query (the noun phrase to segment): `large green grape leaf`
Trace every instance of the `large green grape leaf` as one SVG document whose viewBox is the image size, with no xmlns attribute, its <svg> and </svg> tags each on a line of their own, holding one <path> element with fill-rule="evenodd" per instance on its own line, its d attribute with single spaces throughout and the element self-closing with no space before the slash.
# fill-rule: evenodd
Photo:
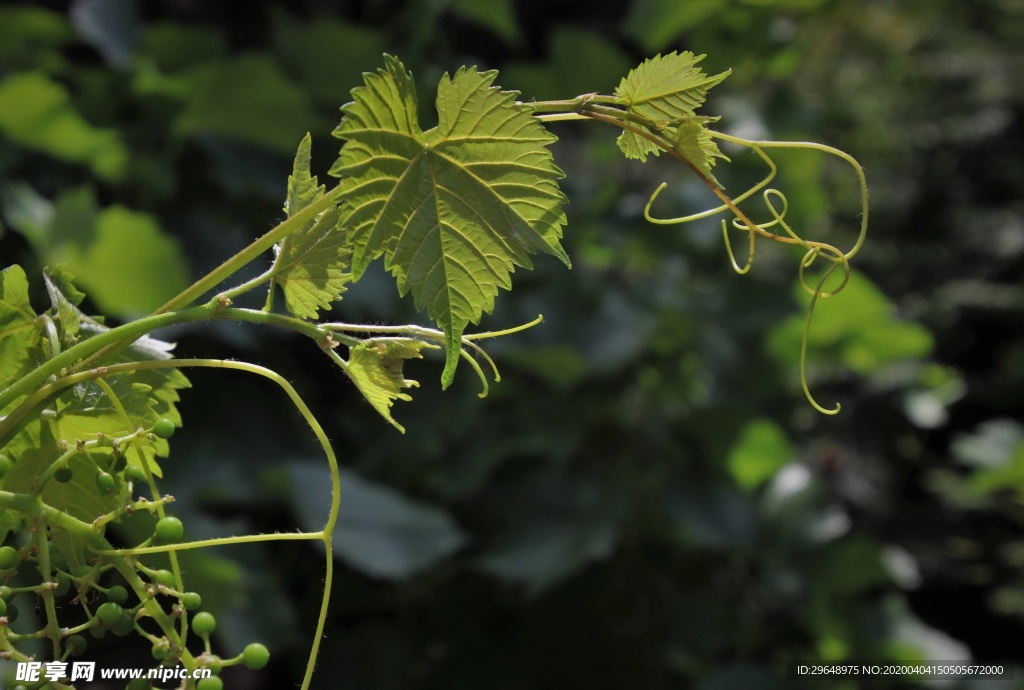
<svg viewBox="0 0 1024 690">
<path fill-rule="evenodd" d="M 23 269 L 17 265 L 13 265 L 0 271 L 0 391 L 11 385 L 25 369 L 39 341 L 39 333 L 35 325 L 36 315 L 29 302 L 27 277 Z"/>
<path fill-rule="evenodd" d="M 528 254 L 541 249 L 570 264 L 559 242 L 566 217 L 561 207 L 566 200 L 556 181 L 564 175 L 555 165 L 547 146 L 555 140 L 533 117 L 529 106 L 515 102 L 516 93 L 492 87 L 497 72 L 464 68 L 441 79 L 437 96 L 438 126 L 425 132 L 417 122 L 417 101 L 412 76 L 395 57 L 385 56 L 385 68 L 364 76 L 365 86 L 353 90 L 354 101 L 343 107 L 343 119 L 333 134 L 347 141 L 330 173 L 341 177 L 343 222 L 353 241 L 352 273 L 357 280 L 370 262 L 382 255 L 402 294 L 412 293 L 418 309 L 425 309 L 445 333 L 447 351 L 442 386 L 451 383 L 461 348 L 461 337 L 468 323 L 478 323 L 484 312 L 491 313 L 499 286 L 509 290 L 514 266 L 533 267 Z"/>
<path fill-rule="evenodd" d="M 729 76 L 730 70 L 713 76 L 708 76 L 697 65 L 706 55 L 696 56 L 688 50 L 678 54 L 674 51 L 666 55 L 659 55 L 645 61 L 624 77 L 615 91 L 615 95 L 630 113 L 640 116 L 673 129 L 685 121 L 706 122 L 709 118 L 695 118 L 695 111 L 703 104 L 708 90 Z M 619 147 L 627 157 L 645 161 L 648 154 L 659 155 L 660 149 L 650 141 L 631 132 L 624 132 L 618 139 Z"/>
<path fill-rule="evenodd" d="M 405 338 L 392 338 L 362 342 L 351 348 L 346 372 L 370 404 L 390 423 L 404 433 L 404 428 L 391 417 L 391 408 L 395 400 L 410 401 L 412 397 L 401 390 L 418 386 L 417 381 L 405 379 L 403 375 L 403 364 L 406 359 L 420 358 L 422 349 L 437 347 L 427 342 Z"/>
<path fill-rule="evenodd" d="M 288 236 L 278 245 L 273 266 L 273 283 L 280 286 L 283 292 L 287 309 L 298 318 L 316 319 L 319 309 L 329 308 L 332 302 L 337 301 L 352 277 L 348 270 L 351 254 L 348 236 L 339 225 L 339 211 L 330 208 L 301 229 Z M 288 184 L 285 212 L 290 217 L 323 196 L 325 189 L 310 172 L 311 138 L 308 132 L 300 144 Z"/>
</svg>

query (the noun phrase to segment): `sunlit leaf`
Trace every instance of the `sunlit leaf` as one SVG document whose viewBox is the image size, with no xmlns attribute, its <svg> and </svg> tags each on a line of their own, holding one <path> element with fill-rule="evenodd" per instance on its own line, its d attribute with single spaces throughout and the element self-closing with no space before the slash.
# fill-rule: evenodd
<svg viewBox="0 0 1024 690">
<path fill-rule="evenodd" d="M 321 213 L 317 218 L 284 239 L 278 247 L 273 267 L 273 284 L 282 287 L 287 309 L 298 318 L 316 318 L 319 310 L 329 308 L 332 302 L 337 301 L 352 278 L 348 270 L 351 253 L 348 235 L 339 225 L 339 212 L 333 208 Z M 289 176 L 285 211 L 289 218 L 324 195 L 325 189 L 310 172 L 311 137 L 308 133 L 301 143 L 294 162 L 293 173 Z"/>
<path fill-rule="evenodd" d="M 343 211 L 353 244 L 353 275 L 358 279 L 372 260 L 383 255 L 386 267 L 396 276 L 401 294 L 413 293 L 417 307 L 426 310 L 446 334 L 447 356 L 441 383 L 447 387 L 454 375 L 465 327 L 492 310 L 498 287 L 509 289 L 514 266 L 532 267 L 529 254 L 541 249 L 569 262 L 559 242 L 565 219 L 561 206 L 565 200 L 556 182 L 563 174 L 554 164 L 547 146 L 555 140 L 532 116 L 529 106 L 515 103 L 515 94 L 492 86 L 497 72 L 464 68 L 440 81 L 437 100 L 439 126 L 424 132 L 417 122 L 417 103 L 412 76 L 397 59 L 387 56 L 385 68 L 365 76 L 366 85 L 353 91 L 355 100 L 343 108 L 344 117 L 334 135 L 347 140 L 331 173 L 340 176 L 346 200 Z"/>
<path fill-rule="evenodd" d="M 645 60 L 622 80 L 614 93 L 630 113 L 644 117 L 667 128 L 675 129 L 687 122 L 698 123 L 707 122 L 704 118 L 695 118 L 695 111 L 703 104 L 708 90 L 722 81 L 729 75 L 728 71 L 709 77 L 697 64 L 706 56 L 696 56 L 688 51 L 678 53 L 674 52 Z M 619 147 L 627 157 L 645 160 L 648 154 L 658 155 L 660 150 L 655 144 L 627 130 L 618 139 Z M 695 133 L 688 129 L 679 131 L 680 140 L 693 141 L 698 145 L 687 144 L 687 158 L 701 169 L 713 165 L 713 160 L 707 161 L 706 145 L 699 142 Z"/>
<path fill-rule="evenodd" d="M 706 127 L 693 120 L 682 123 L 676 130 L 676 150 L 699 170 L 703 175 L 717 186 L 722 186 L 713 175 L 712 170 L 718 158 L 729 160 L 725 155 L 721 153 L 716 143 L 708 134 Z"/>
<path fill-rule="evenodd" d="M 391 408 L 396 400 L 408 401 L 412 399 L 403 389 L 417 387 L 418 383 L 413 380 L 405 379 L 402 372 L 404 361 L 408 359 L 420 358 L 422 349 L 435 347 L 426 342 L 410 339 L 380 339 L 372 341 L 365 341 L 351 348 L 350 355 L 346 372 L 366 399 L 387 421 L 404 433 L 404 428 L 391 417 Z"/>
</svg>

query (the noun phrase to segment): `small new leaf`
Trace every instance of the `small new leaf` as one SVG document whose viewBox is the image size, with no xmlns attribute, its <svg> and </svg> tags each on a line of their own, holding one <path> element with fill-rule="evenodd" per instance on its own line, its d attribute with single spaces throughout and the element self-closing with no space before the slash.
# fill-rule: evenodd
<svg viewBox="0 0 1024 690">
<path fill-rule="evenodd" d="M 293 165 L 293 171 L 288 180 L 286 201 L 283 209 L 286 214 L 290 218 L 323 195 L 326 188 L 322 185 L 318 185 L 318 178 L 310 174 L 311 158 L 311 136 L 308 132 L 300 143 Z"/>
<path fill-rule="evenodd" d="M 718 158 L 729 160 L 719 149 L 717 145 L 707 132 L 707 128 L 695 121 L 686 121 L 676 129 L 676 150 L 702 173 L 709 180 L 721 188 L 722 186 L 711 172 Z"/>
<path fill-rule="evenodd" d="M 708 76 L 697 65 L 706 55 L 696 56 L 688 50 L 678 54 L 674 51 L 666 55 L 659 55 L 645 61 L 623 78 L 614 94 L 630 113 L 646 118 L 664 128 L 673 128 L 687 121 L 707 122 L 708 118 L 696 118 L 695 112 L 704 102 L 708 90 L 729 76 L 730 70 L 713 76 Z M 655 144 L 631 132 L 625 132 L 618 138 L 618 146 L 627 157 L 645 161 L 648 154 L 658 155 L 661 151 Z"/>
<path fill-rule="evenodd" d="M 402 372 L 405 359 L 422 358 L 421 351 L 425 348 L 436 348 L 437 346 L 418 340 L 402 338 L 395 339 L 380 339 L 364 341 L 350 349 L 350 357 L 345 371 L 366 399 L 385 419 L 403 433 L 405 428 L 395 421 L 391 415 L 391 407 L 396 399 L 407 401 L 412 399 L 410 395 L 402 392 L 404 388 L 418 387 L 418 382 L 404 378 Z"/>
<path fill-rule="evenodd" d="M 343 222 L 353 238 L 352 272 L 357 279 L 374 259 L 384 256 L 385 265 L 396 278 L 400 294 L 413 294 L 417 308 L 425 309 L 445 333 L 447 350 L 442 386 L 451 384 L 461 349 L 461 338 L 466 326 L 492 311 L 498 287 L 509 289 L 515 266 L 532 267 L 529 255 L 539 249 L 570 263 L 559 242 L 566 217 L 561 207 L 566 200 L 556 182 L 564 174 L 555 166 L 547 146 L 555 140 L 532 116 L 531 107 L 514 102 L 516 94 L 492 86 L 497 72 L 464 68 L 441 79 L 437 94 L 438 127 L 424 132 L 417 123 L 417 103 L 412 76 L 396 58 L 386 55 L 384 69 L 364 76 L 366 85 L 353 90 L 354 101 L 343 107 L 343 120 L 333 134 L 347 140 L 330 174 L 339 176 L 344 194 Z"/>
<path fill-rule="evenodd" d="M 297 318 L 316 319 L 320 309 L 328 309 L 332 303 L 340 299 L 346 284 L 352 281 L 349 265 L 351 254 L 348 235 L 339 225 L 338 209 L 332 208 L 322 213 L 312 222 L 288 236 L 277 246 L 275 260 L 272 269 L 272 291 L 274 285 L 280 286 L 284 295 L 286 308 Z M 288 182 L 288 189 L 284 209 L 289 218 L 324 195 L 326 186 L 318 185 L 317 177 L 310 174 L 311 138 L 308 132 L 300 144 Z"/>
</svg>

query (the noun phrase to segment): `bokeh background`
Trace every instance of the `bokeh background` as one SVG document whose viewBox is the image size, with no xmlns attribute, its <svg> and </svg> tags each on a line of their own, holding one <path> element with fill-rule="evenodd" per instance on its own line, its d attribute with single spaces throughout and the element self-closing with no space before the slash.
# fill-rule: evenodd
<svg viewBox="0 0 1024 690">
<path fill-rule="evenodd" d="M 684 226 L 649 226 L 642 215 L 647 197 L 660 181 L 670 182 L 657 211 L 673 216 L 706 208 L 712 198 L 677 165 L 622 160 L 611 130 L 598 123 L 557 123 L 554 157 L 567 174 L 569 272 L 548 257 L 522 272 L 482 327 L 505 328 L 545 314 L 544 325 L 492 344 L 503 378 L 482 401 L 468 370 L 442 394 L 437 358 L 406 367 L 423 386 L 395 411 L 407 434 L 389 427 L 315 348 L 286 334 L 225 323 L 167 331 L 179 355 L 233 357 L 275 367 L 304 394 L 340 451 L 346 480 L 335 554 L 339 568 L 315 686 L 372 690 L 723 689 L 906 687 L 910 680 L 796 682 L 784 678 L 787 660 L 995 660 L 1017 666 L 1018 681 L 950 682 L 950 688 L 1024 688 L 1024 79 L 1024 3 L 1019 0 L 588 0 L 304 0 L 0 2 L 0 264 L 21 263 L 35 279 L 44 265 L 67 263 L 99 312 L 120 320 L 144 313 L 279 221 L 292 154 L 305 131 L 313 132 L 314 169 L 324 179 L 341 143 L 329 136 L 350 88 L 388 52 L 399 56 L 418 78 L 424 125 L 432 124 L 433 90 L 441 74 L 467 63 L 501 70 L 498 83 L 537 100 L 610 90 L 641 59 L 675 49 L 706 53 L 706 71 L 734 70 L 704 107 L 724 131 L 748 137 L 821 141 L 850 151 L 866 166 L 871 190 L 871 230 L 848 290 L 818 305 L 809 358 L 810 386 L 824 405 L 842 402 L 840 416 L 820 416 L 804 400 L 797 375 L 804 304 L 795 279 L 799 253 L 766 246 L 748 276 L 731 272 L 715 220 Z M 327 512 L 326 467 L 301 419 L 274 388 L 236 374 L 195 372 L 164 483 L 191 538 L 320 527 Z M 301 675 L 319 606 L 323 557 L 309 544 L 289 542 L 189 554 L 185 576 L 220 620 L 216 646 L 228 655 L 259 639 L 275 653 L 268 670 L 225 672 L 228 688 L 290 688 Z M 849 247 L 859 222 L 853 174 L 842 163 L 803 153 L 777 156 L 792 222 L 806 234 Z M 331 318 L 379 323 L 424 322 L 379 269 L 351 288 Z M 104 664 L 148 662 L 148 642 L 91 639 L 90 656 Z M 754 155 L 729 148 L 735 162 L 715 172 L 734 194 L 763 173 Z"/>
</svg>

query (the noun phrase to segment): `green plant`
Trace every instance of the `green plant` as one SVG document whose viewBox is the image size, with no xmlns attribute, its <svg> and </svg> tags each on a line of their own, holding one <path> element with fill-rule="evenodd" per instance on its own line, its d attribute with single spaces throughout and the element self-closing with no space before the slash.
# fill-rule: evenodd
<svg viewBox="0 0 1024 690">
<path fill-rule="evenodd" d="M 15 593 L 32 592 L 41 599 L 43 627 L 27 634 L 12 631 L 13 603 L 0 621 L 0 648 L 10 659 L 27 660 L 19 644 L 46 639 L 56 660 L 83 648 L 82 632 L 136 633 L 151 642 L 154 660 L 191 669 L 239 664 L 258 670 L 268 663 L 269 650 L 253 642 L 235 659 L 220 659 L 210 651 L 216 619 L 202 610 L 200 595 L 186 590 L 176 553 L 184 550 L 261 541 L 320 540 L 327 552 L 325 592 L 302 687 L 309 687 L 326 617 L 333 571 L 332 532 L 339 515 L 340 480 L 334 449 L 295 388 L 275 372 L 249 362 L 170 357 L 168 345 L 148 335 L 157 328 L 194 321 L 231 320 L 286 329 L 308 337 L 348 376 L 375 410 L 400 431 L 391 409 L 417 382 L 403 378 L 403 362 L 443 347 L 442 388 L 451 384 L 460 360 L 476 372 L 486 396 L 489 384 L 481 359 L 498 381 L 498 369 L 479 343 L 536 325 L 542 318 L 512 329 L 467 334 L 492 309 L 499 288 L 509 289 L 515 267 L 531 268 L 531 255 L 543 251 L 570 265 L 561 243 L 565 197 L 557 184 L 562 175 L 547 147 L 556 139 L 544 127 L 549 122 L 591 120 L 618 127 L 621 152 L 641 162 L 665 152 L 691 170 L 721 202 L 709 211 L 666 221 L 650 214 L 663 184 L 650 198 L 644 213 L 652 222 L 678 224 L 727 212 L 733 216 L 721 229 L 735 271 L 750 271 L 758 237 L 800 247 L 799 279 L 812 298 L 805 328 L 801 362 L 806 358 L 807 331 L 816 300 L 838 294 L 850 276 L 849 261 L 861 247 L 867 226 L 866 183 L 860 166 L 845 153 L 820 144 L 749 141 L 710 129 L 717 118 L 695 114 L 709 91 L 729 74 L 705 75 L 692 53 L 672 53 L 644 62 L 623 79 L 613 95 L 585 94 L 572 99 L 525 103 L 494 85 L 497 72 L 463 68 L 441 79 L 437 94 L 438 125 L 422 130 L 412 76 L 394 56 L 353 91 L 335 135 L 346 141 L 330 173 L 341 180 L 331 191 L 310 174 L 311 138 L 301 141 L 284 197 L 287 219 L 148 316 L 111 328 L 79 310 L 84 297 L 59 265 L 44 272 L 51 308 L 38 315 L 28 300 L 28 278 L 18 265 L 0 272 L 0 446 L 3 450 L 0 530 L 19 546 L 2 546 L 0 564 Z M 190 385 L 181 370 L 194 367 L 232 369 L 265 377 L 282 389 L 313 430 L 331 467 L 333 503 L 321 531 L 184 541 L 182 521 L 165 513 L 172 498 L 161 494 L 158 484 L 171 437 L 181 422 L 176 406 L 180 390 Z M 817 150 L 836 155 L 854 167 L 860 187 L 862 217 L 858 236 L 850 250 L 803 238 L 786 222 L 787 200 L 768 186 L 778 171 L 768 151 L 780 147 Z M 378 258 L 438 327 L 369 325 L 317 320 Z M 736 197 L 727 196 L 712 171 L 722 154 L 718 141 L 752 149 L 770 168 L 765 178 Z M 125 548 L 108 528 L 156 515 L 151 538 Z M 260 275 L 202 298 L 273 248 L 273 261 Z M 759 224 L 737 205 L 760 191 L 770 219 Z M 58 599 L 67 596 L 82 610 L 82 623 L 65 625 L 58 615 Z M 262 310 L 235 307 L 234 299 L 259 287 L 267 290 Z M 732 233 L 746 233 L 749 253 L 741 266 L 730 244 Z M 817 279 L 805 273 L 819 258 L 829 264 Z M 213 677 L 183 688 L 221 687 Z M 202 652 L 190 648 L 190 632 L 201 638 Z"/>
</svg>

